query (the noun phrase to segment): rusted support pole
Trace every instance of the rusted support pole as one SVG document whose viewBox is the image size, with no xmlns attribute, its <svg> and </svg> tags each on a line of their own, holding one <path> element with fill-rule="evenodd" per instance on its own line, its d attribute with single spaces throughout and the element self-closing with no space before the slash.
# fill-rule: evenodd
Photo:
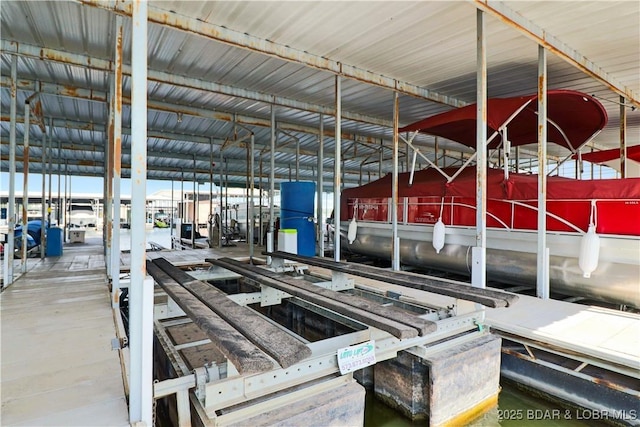
<svg viewBox="0 0 640 427">
<path fill-rule="evenodd" d="M 537 296 L 542 299 L 549 299 L 549 249 L 547 248 L 546 233 L 547 228 L 546 219 L 546 205 L 547 183 L 546 164 L 547 166 L 547 60 L 546 51 L 543 46 L 538 46 L 538 160 L 538 217 L 537 222 L 538 228 L 537 251 Z"/>
<path fill-rule="evenodd" d="M 476 180 L 476 243 L 472 250 L 472 286 L 479 288 L 486 288 L 486 187 L 487 165 L 486 129 L 487 117 L 487 70 L 486 47 L 485 20 L 484 12 L 476 10 L 477 36 L 477 57 L 476 96 L 477 100 L 476 115 L 476 151 L 477 155 Z"/>
<path fill-rule="evenodd" d="M 110 76 L 108 110 L 107 140 L 104 149 L 104 169 L 103 184 L 104 200 L 103 223 L 103 243 L 107 276 L 110 281 L 112 277 L 111 271 L 112 265 L 111 260 L 112 252 L 113 230 L 112 217 L 113 165 L 114 138 L 115 104 L 115 77 L 112 73 Z"/>
<path fill-rule="evenodd" d="M 113 228 L 111 249 L 112 306 L 117 309 L 119 306 L 120 276 L 120 229 L 121 221 L 120 217 L 121 211 L 121 165 L 122 143 L 122 116 L 123 94 L 123 18 L 120 16 L 116 16 L 116 40 L 114 62 L 115 69 L 114 94 L 113 102 L 114 106 L 113 135 L 113 160 L 112 164 L 113 170 L 112 174 L 113 182 L 112 200 L 113 212 L 112 220 Z"/>
</svg>

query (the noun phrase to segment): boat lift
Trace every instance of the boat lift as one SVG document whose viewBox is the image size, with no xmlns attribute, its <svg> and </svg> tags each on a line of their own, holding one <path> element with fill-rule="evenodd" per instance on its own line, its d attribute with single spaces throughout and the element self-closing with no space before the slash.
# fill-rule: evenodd
<svg viewBox="0 0 640 427">
<path fill-rule="evenodd" d="M 177 393 L 179 420 L 189 418 L 189 398 L 198 415 L 212 425 L 228 425 L 235 422 L 243 422 L 266 408 L 284 407 L 303 398 L 352 383 L 354 372 L 342 366 L 339 351 L 370 343 L 376 349 L 370 365 L 394 358 L 403 350 L 422 358 L 488 336 L 483 326 L 485 307 L 509 307 L 518 300 L 517 296 L 506 292 L 474 288 L 449 281 L 438 283 L 436 278 L 419 281 L 412 273 L 398 272 L 390 273 L 379 269 L 278 252 L 268 253 L 272 260 L 271 268 L 253 266 L 230 258 L 206 259 L 213 266 L 208 272 L 188 274 L 161 257 L 147 264 L 147 270 L 169 297 L 162 307 L 156 308 L 155 333 L 178 378 L 165 379 L 155 385 L 155 398 Z M 341 325 L 344 333 L 311 342 L 248 306 L 256 303 L 263 307 L 278 307 L 284 300 Z M 416 305 L 398 295 L 373 295 L 373 288 L 357 285 L 346 274 L 407 285 L 442 295 L 455 304 L 447 307 Z M 193 277 L 205 279 L 246 278 L 244 282 L 260 291 L 228 295 Z M 184 354 L 185 349 L 195 349 L 211 344 L 219 353 L 202 366 L 192 366 Z M 303 271 L 301 264 L 329 269 L 333 277 L 323 278 L 306 273 L 303 278 L 286 275 L 284 271 Z M 176 344 L 174 329 L 196 324 L 200 333 L 188 332 L 192 341 Z"/>
</svg>

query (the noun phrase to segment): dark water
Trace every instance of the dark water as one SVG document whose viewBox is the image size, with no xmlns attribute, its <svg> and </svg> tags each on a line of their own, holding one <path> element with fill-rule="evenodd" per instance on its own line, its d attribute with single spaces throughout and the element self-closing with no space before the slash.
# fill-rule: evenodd
<svg viewBox="0 0 640 427">
<path fill-rule="evenodd" d="M 589 413 L 573 409 L 567 409 L 548 401 L 540 399 L 524 393 L 508 383 L 502 385 L 497 408 L 491 410 L 481 417 L 465 426 L 472 427 L 492 427 L 496 426 L 513 427 L 527 426 L 552 427 L 566 427 L 593 426 L 602 425 L 599 421 L 586 418 L 592 418 Z M 368 391 L 366 396 L 365 419 L 365 427 L 410 427 L 425 426 L 426 422 L 412 422 L 376 399 L 372 392 Z"/>
</svg>

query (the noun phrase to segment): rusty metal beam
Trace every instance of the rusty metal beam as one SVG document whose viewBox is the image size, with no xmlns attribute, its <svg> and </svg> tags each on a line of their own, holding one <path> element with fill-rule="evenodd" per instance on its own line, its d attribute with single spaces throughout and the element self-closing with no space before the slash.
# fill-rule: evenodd
<svg viewBox="0 0 640 427">
<path fill-rule="evenodd" d="M 100 155 L 100 160 L 104 160 L 102 145 L 78 144 L 67 140 L 53 139 L 54 144 L 60 144 L 60 150 L 82 153 L 80 152 L 90 152 Z M 148 151 L 148 159 L 168 159 L 193 160 L 193 154 L 181 152 L 163 151 Z M 241 169 L 245 165 L 246 160 L 242 158 L 228 158 L 228 163 L 230 167 Z M 309 163 L 307 164 L 302 164 L 301 172 L 312 171 L 315 164 Z M 289 168 L 289 163 L 283 162 L 279 162 L 274 165 L 279 169 Z M 36 140 L 29 145 L 33 148 L 41 148 L 42 144 Z M 122 155 L 130 155 L 130 147 L 125 147 L 121 152 Z M 209 165 L 209 157 L 198 159 L 198 163 L 204 163 Z M 356 173 L 356 169 L 350 168 L 346 172 L 352 175 Z M 8 144 L 7 138 L 0 138 L 1 144 Z M 148 167 L 154 170 L 157 166 L 150 162 Z M 82 159 L 72 158 L 69 155 L 68 159 L 82 161 Z M 22 147 L 18 143 L 16 147 Z M 240 174 L 236 176 L 244 176 L 246 175 Z"/>
<path fill-rule="evenodd" d="M 454 107 L 461 107 L 467 105 L 464 101 L 406 82 L 395 79 L 321 56 L 280 44 L 198 19 L 185 16 L 150 4 L 148 10 L 148 18 L 150 22 L 234 46 L 263 54 L 283 60 L 303 65 L 376 86 L 397 91 L 399 93 Z M 131 3 L 94 0 L 79 0 L 80 3 L 97 7 L 131 17 L 132 9 Z M 325 111 L 322 113 L 332 115 L 335 111 Z M 348 118 L 344 111 L 342 117 Z"/>
<path fill-rule="evenodd" d="M 576 50 L 568 46 L 563 42 L 534 23 L 508 7 L 504 2 L 488 0 L 469 0 L 479 9 L 498 19 L 534 41 L 548 50 L 606 86 L 619 95 L 624 97 L 632 104 L 640 108 L 640 97 L 630 88 L 626 86 L 616 78 L 610 74 Z"/>
<path fill-rule="evenodd" d="M 159 179 L 163 180 L 178 179 L 183 168 L 180 167 L 155 165 L 149 168 L 148 173 L 149 179 Z M 74 173 L 74 176 L 99 176 L 105 165 L 103 160 L 66 159 L 59 164 L 67 164 L 70 166 L 82 166 L 96 168 L 95 172 L 90 174 Z M 207 167 L 197 167 L 198 181 L 207 181 L 210 174 L 207 157 Z M 350 169 L 345 171 L 347 175 L 346 181 L 350 184 L 358 184 L 358 178 L 350 178 L 359 176 L 359 170 Z M 243 178 L 241 182 L 236 183 L 244 188 L 246 184 L 246 173 L 239 171 L 235 172 L 229 171 L 228 176 Z M 30 173 L 41 173 L 42 169 L 42 163 L 36 163 L 32 161 L 30 164 Z M 123 163 L 121 167 L 123 178 L 130 178 L 130 163 Z M 312 179 L 313 176 L 312 169 L 300 169 L 304 175 L 300 179 Z M 16 156 L 17 168 L 17 172 L 22 173 L 22 168 L 23 156 Z M 286 173 L 276 173 L 275 176 L 277 180 L 288 180 L 289 176 L 288 170 Z M 153 173 L 156 172 L 176 172 L 172 177 L 164 177 Z M 0 161 L 5 162 L 9 161 L 9 155 L 3 152 L 0 156 Z M 275 169 L 288 169 L 289 164 L 277 164 Z M 230 163 L 240 165 L 246 163 L 246 160 L 238 160 Z M 52 159 L 52 165 L 57 165 L 58 161 Z M 154 157 L 154 153 L 149 153 L 149 158 Z"/>
<path fill-rule="evenodd" d="M 333 108 L 259 92 L 192 78 L 176 75 L 161 71 L 148 69 L 148 80 L 160 83 L 235 97 L 311 112 L 327 114 L 334 114 Z M 69 52 L 12 41 L 2 40 L 0 44 L 4 52 L 48 61 L 52 61 L 107 72 L 113 72 L 114 68 L 112 61 L 81 54 Z M 387 127 L 391 127 L 391 123 L 385 120 L 352 112 L 344 112 L 344 118 L 349 120 Z M 81 94 L 75 93 L 73 88 L 62 89 L 61 95 L 66 93 L 70 96 Z M 131 75 L 131 67 L 123 64 L 123 75 Z M 228 114 L 221 113 L 220 120 L 228 120 Z M 308 127 L 309 133 L 318 132 L 312 128 Z M 86 90 L 83 95 L 87 96 Z"/>
<path fill-rule="evenodd" d="M 148 136 L 152 138 L 163 139 L 177 141 L 184 141 L 202 144 L 208 147 L 212 140 L 216 143 L 220 145 L 226 141 L 222 138 L 218 138 L 204 137 L 192 134 L 176 133 L 158 129 L 149 129 Z M 103 133 L 108 131 L 105 125 L 93 122 L 87 122 L 54 118 L 53 123 L 54 127 L 99 132 Z M 291 154 L 296 154 L 296 149 L 291 147 L 279 147 L 277 152 Z M 301 150 L 299 154 L 307 156 L 316 156 L 316 151 L 306 150 Z M 268 144 L 260 143 L 255 143 L 256 150 L 261 150 L 269 147 Z M 130 128 L 122 127 L 122 134 L 130 134 Z M 17 123 L 22 123 L 24 120 L 24 116 L 18 114 L 17 119 Z M 0 116 L 0 121 L 9 121 L 9 116 Z M 241 148 L 246 148 L 247 144 L 243 142 L 237 145 Z M 367 147 L 373 151 L 377 150 L 377 147 L 372 147 Z M 102 150 L 102 145 L 99 149 Z"/>
<path fill-rule="evenodd" d="M 206 109 L 168 103 L 150 98 L 148 102 L 148 108 L 152 110 L 168 112 L 228 122 L 234 122 L 243 125 L 265 127 L 270 127 L 269 119 L 259 117 L 243 115 L 218 110 L 214 111 Z M 37 92 L 51 95 L 60 96 L 97 102 L 107 102 L 107 92 L 67 85 L 63 85 L 26 79 L 18 79 L 18 89 Z M 277 127 L 281 130 L 291 132 L 300 132 L 315 135 L 319 134 L 316 127 L 283 121 L 279 121 Z M 341 138 L 345 139 L 371 141 L 375 140 L 377 145 L 384 134 L 358 135 L 344 132 Z M 10 79 L 6 76 L 0 76 L 0 85 L 9 87 Z M 334 130 L 325 130 L 325 136 L 335 137 Z M 130 105 L 130 97 L 123 96 L 123 104 Z"/>
</svg>

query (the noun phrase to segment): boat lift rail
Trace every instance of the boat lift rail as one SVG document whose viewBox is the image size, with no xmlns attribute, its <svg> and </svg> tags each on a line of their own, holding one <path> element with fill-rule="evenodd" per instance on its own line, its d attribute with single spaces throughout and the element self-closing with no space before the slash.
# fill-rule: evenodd
<svg viewBox="0 0 640 427">
<path fill-rule="evenodd" d="M 447 281 L 437 278 L 405 272 L 390 271 L 354 263 L 332 261 L 315 257 L 307 257 L 280 251 L 262 253 L 271 257 L 287 259 L 294 261 L 328 269 L 339 272 L 358 276 L 443 295 L 474 302 L 493 308 L 507 307 L 513 305 L 518 299 L 517 295 L 510 293 L 496 290 L 475 288 L 461 282 Z"/>
</svg>

